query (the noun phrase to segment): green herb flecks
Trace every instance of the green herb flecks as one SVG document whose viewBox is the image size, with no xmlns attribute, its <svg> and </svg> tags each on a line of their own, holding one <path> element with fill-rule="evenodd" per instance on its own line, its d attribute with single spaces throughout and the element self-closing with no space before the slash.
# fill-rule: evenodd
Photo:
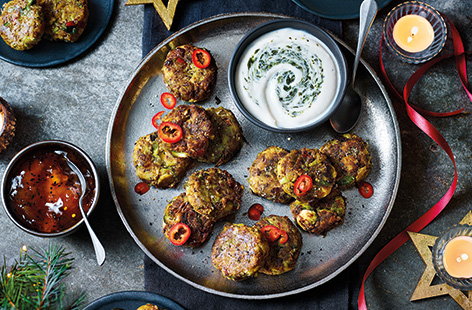
<svg viewBox="0 0 472 310">
<path fill-rule="evenodd" d="M 268 45 L 261 49 L 257 49 L 247 62 L 248 74 L 245 78 L 245 86 L 249 89 L 251 84 L 257 84 L 258 81 L 270 75 L 269 79 L 276 83 L 271 83 L 276 85 L 275 92 L 280 103 L 287 114 L 293 117 L 300 115 L 313 104 L 320 93 L 324 80 L 323 68 L 321 59 L 315 55 L 311 55 L 301 46 L 294 42 L 291 44 L 280 46 Z M 276 66 L 278 70 L 271 70 Z"/>
</svg>

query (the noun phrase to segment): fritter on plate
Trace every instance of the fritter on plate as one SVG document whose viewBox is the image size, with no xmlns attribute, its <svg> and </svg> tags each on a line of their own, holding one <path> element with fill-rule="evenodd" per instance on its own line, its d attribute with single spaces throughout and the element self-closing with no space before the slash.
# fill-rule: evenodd
<svg viewBox="0 0 472 310">
<path fill-rule="evenodd" d="M 192 57 L 193 52 L 200 48 L 190 45 L 182 45 L 170 51 L 167 55 L 162 70 L 164 82 L 172 93 L 177 97 L 185 101 L 194 102 L 199 102 L 209 98 L 216 84 L 217 70 L 216 64 L 212 56 L 212 58 L 209 66 L 205 68 L 199 68 L 193 64 Z"/>
<path fill-rule="evenodd" d="M 45 24 L 43 18 L 43 10 L 41 6 L 34 4 L 34 1 L 30 0 L 14 0 L 4 4 L 0 17 L 0 35 L 7 44 L 14 49 L 19 50 L 26 50 L 30 49 L 38 43 L 43 35 L 45 27 Z"/>
<path fill-rule="evenodd" d="M 212 217 L 217 221 L 227 216 L 236 212 L 240 207 L 244 187 L 235 180 L 229 172 L 218 168 L 211 168 L 204 170 L 199 170 L 190 175 L 185 185 L 187 197 L 194 210 L 201 214 Z"/>
<path fill-rule="evenodd" d="M 45 38 L 52 40 L 57 40 L 69 42 L 76 42 L 83 32 L 87 24 L 89 12 L 88 9 L 88 0 L 36 0 L 37 4 L 43 7 L 45 18 L 46 27 L 45 32 Z"/>
<path fill-rule="evenodd" d="M 209 147 L 205 155 L 197 159 L 200 161 L 213 163 L 217 166 L 226 163 L 234 157 L 237 152 L 239 152 L 242 147 L 244 140 L 242 129 L 234 114 L 229 110 L 222 107 L 216 108 L 209 108 L 206 110 L 212 122 L 215 133 L 215 137 L 210 143 Z"/>
<path fill-rule="evenodd" d="M 198 158 L 204 155 L 208 150 L 210 142 L 215 136 L 213 125 L 205 109 L 195 105 L 189 105 L 183 104 L 177 106 L 169 113 L 162 118 L 162 122 L 171 122 L 180 126 L 183 132 L 183 137 L 179 142 L 173 143 L 169 143 L 163 142 L 164 147 L 172 152 L 176 157 L 183 157 Z"/>
<path fill-rule="evenodd" d="M 284 191 L 291 196 L 301 201 L 305 202 L 326 197 L 331 191 L 335 183 L 336 177 L 336 171 L 325 155 L 316 149 L 310 149 L 304 148 L 299 150 L 294 150 L 280 159 L 277 165 L 277 177 Z M 295 194 L 294 186 L 298 178 L 303 175 L 308 175 L 312 181 L 312 188 L 300 196 Z"/>
<path fill-rule="evenodd" d="M 327 197 L 318 201 L 306 202 L 295 201 L 290 204 L 290 208 L 296 223 L 304 230 L 310 233 L 325 235 L 330 230 L 340 225 L 344 222 L 346 207 L 345 199 L 339 191 L 335 191 Z"/>
<path fill-rule="evenodd" d="M 135 310 L 159 310 L 159 307 L 155 305 L 151 304 L 148 304 L 141 306 Z"/>
<path fill-rule="evenodd" d="M 163 147 L 163 143 L 159 138 L 156 132 L 151 134 L 141 137 L 135 143 L 133 154 L 133 162 L 136 169 L 136 173 L 139 178 L 152 185 L 159 188 L 165 188 L 174 187 L 181 181 L 192 162 L 192 160 L 188 158 L 180 158 L 175 156 L 168 150 Z"/>
<path fill-rule="evenodd" d="M 195 247 L 201 246 L 209 237 L 213 229 L 214 224 L 214 220 L 207 216 L 197 213 L 192 207 L 188 201 L 185 193 L 183 193 L 178 196 L 173 198 L 173 200 L 165 207 L 163 222 L 163 231 L 165 236 L 169 239 L 168 233 L 174 224 L 183 223 L 189 226 L 191 234 L 188 240 L 185 244 L 186 246 Z"/>
<path fill-rule="evenodd" d="M 265 226 L 272 225 L 286 232 L 288 236 L 288 241 L 282 244 L 278 241 L 274 242 L 269 242 L 269 249 L 270 249 L 268 257 L 265 262 L 264 266 L 259 271 L 259 272 L 270 275 L 276 275 L 284 273 L 294 269 L 300 253 L 302 245 L 302 237 L 300 232 L 287 216 L 270 215 L 262 219 L 255 224 L 255 227 L 259 230 Z"/>
<path fill-rule="evenodd" d="M 252 192 L 257 195 L 270 200 L 281 203 L 289 203 L 293 198 L 284 191 L 277 178 L 276 171 L 277 164 L 280 159 L 289 153 L 287 150 L 276 146 L 272 146 L 259 153 L 249 169 L 248 183 Z"/>
<path fill-rule="evenodd" d="M 372 167 L 372 163 L 371 156 L 368 145 L 362 138 L 354 134 L 344 134 L 338 139 L 332 140 L 323 145 L 320 149 L 330 160 L 333 164 L 338 174 L 337 179 L 337 184 L 342 188 L 347 188 L 355 185 L 356 182 L 359 182 L 365 179 L 369 173 Z"/>
<path fill-rule="evenodd" d="M 221 271 L 222 275 L 227 278 L 233 280 L 238 281 L 246 279 L 255 275 L 264 264 L 269 253 L 269 245 L 266 239 L 257 228 L 248 226 L 241 224 L 226 224 L 223 229 L 217 237 L 213 245 L 211 258 L 213 266 L 217 269 Z"/>
<path fill-rule="evenodd" d="M 16 123 L 16 118 L 10 105 L 4 99 L 0 97 L 0 112 L 1 126 L 2 130 L 0 132 L 0 152 L 2 152 L 6 149 L 13 139 L 15 135 Z"/>
</svg>

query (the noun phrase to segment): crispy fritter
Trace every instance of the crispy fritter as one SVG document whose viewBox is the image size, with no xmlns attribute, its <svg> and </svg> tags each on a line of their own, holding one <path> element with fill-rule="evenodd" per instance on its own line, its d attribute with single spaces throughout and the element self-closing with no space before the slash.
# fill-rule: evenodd
<svg viewBox="0 0 472 310">
<path fill-rule="evenodd" d="M 182 158 L 176 157 L 169 151 L 163 147 L 163 143 L 159 138 L 157 133 L 151 133 L 151 134 L 141 137 L 135 143 L 133 155 L 133 162 L 136 169 L 136 173 L 139 178 L 152 185 L 159 188 L 163 188 L 174 187 L 181 181 L 192 162 L 192 160 L 188 158 Z"/>
<path fill-rule="evenodd" d="M 300 232 L 287 216 L 270 215 L 262 219 L 253 226 L 260 230 L 262 228 L 267 225 L 272 225 L 288 233 L 288 241 L 282 245 L 278 241 L 270 243 L 269 244 L 270 251 L 263 267 L 259 271 L 259 272 L 270 275 L 278 275 L 294 269 L 300 253 L 302 245 L 302 237 Z"/>
<path fill-rule="evenodd" d="M 237 281 L 246 279 L 255 275 L 265 262 L 269 252 L 269 246 L 266 239 L 257 228 L 248 226 L 241 224 L 226 224 L 223 229 L 217 237 L 213 245 L 211 258 L 213 266 L 217 269 L 221 271 L 223 276 L 229 279 Z"/>
<path fill-rule="evenodd" d="M 155 305 L 151 304 L 148 304 L 141 306 L 135 310 L 159 310 L 159 307 Z"/>
<path fill-rule="evenodd" d="M 45 34 L 46 39 L 70 42 L 76 42 L 83 32 L 87 24 L 89 12 L 88 9 L 88 0 L 36 0 L 37 4 L 43 7 L 44 11 L 46 25 Z"/>
<path fill-rule="evenodd" d="M 276 171 L 277 164 L 280 159 L 289 153 L 287 150 L 276 146 L 272 146 L 259 153 L 249 169 L 248 183 L 252 192 L 257 195 L 270 200 L 281 203 L 288 203 L 292 200 L 291 196 L 284 192 L 277 178 Z"/>
<path fill-rule="evenodd" d="M 344 221 L 346 206 L 345 199 L 339 191 L 335 191 L 327 197 L 318 201 L 306 202 L 295 201 L 290 204 L 290 208 L 296 223 L 304 230 L 310 233 L 325 235 L 330 230 L 342 224 Z"/>
<path fill-rule="evenodd" d="M 338 174 L 337 179 L 337 184 L 342 188 L 348 188 L 354 186 L 356 182 L 359 182 L 365 179 L 369 173 L 372 167 L 372 160 L 368 145 L 362 138 L 354 134 L 344 134 L 339 139 L 335 139 L 328 142 L 321 147 L 320 151 L 324 153 L 330 160 L 333 164 Z"/>
<path fill-rule="evenodd" d="M 282 158 L 279 161 L 277 165 L 277 177 L 284 191 L 291 196 L 301 201 L 305 202 L 325 197 L 330 193 L 334 185 L 336 177 L 336 170 L 330 163 L 326 156 L 317 149 L 310 149 L 304 148 L 299 150 L 293 150 Z M 294 192 L 294 185 L 297 179 L 303 175 L 307 175 L 311 177 L 313 184 L 313 188 L 301 196 L 297 196 Z"/>
<path fill-rule="evenodd" d="M 30 49 L 38 43 L 43 35 L 45 27 L 45 24 L 43 18 L 43 10 L 41 6 L 34 4 L 34 1 L 28 0 L 14 0 L 4 4 L 2 12 L 0 16 L 0 35 L 7 44 L 14 49 L 19 50 L 26 50 Z"/>
<path fill-rule="evenodd" d="M 191 236 L 185 244 L 186 246 L 195 247 L 201 246 L 209 237 L 213 229 L 214 223 L 214 219 L 196 212 L 189 203 L 185 193 L 183 193 L 178 196 L 173 198 L 173 200 L 165 207 L 163 222 L 163 231 L 165 236 L 169 239 L 168 233 L 173 226 L 178 223 L 183 223 L 189 226 L 191 230 Z"/>
<path fill-rule="evenodd" d="M 167 143 L 163 142 L 164 147 L 170 151 L 176 156 L 183 157 L 197 158 L 204 155 L 207 151 L 211 140 L 215 137 L 213 125 L 205 109 L 195 105 L 189 105 L 183 104 L 176 107 L 169 113 L 163 117 L 162 122 L 171 122 L 180 126 L 183 131 L 183 139 L 176 143 Z"/>
<path fill-rule="evenodd" d="M 0 135 L 0 152 L 2 152 L 6 149 L 13 139 L 15 135 L 16 123 L 16 118 L 10 105 L 4 99 L 0 97 L 0 118 L 2 119 L 3 127 L 3 131 Z"/>
<path fill-rule="evenodd" d="M 219 166 L 231 160 L 237 152 L 239 152 L 243 144 L 244 140 L 242 129 L 234 114 L 229 110 L 222 107 L 216 108 L 209 108 L 206 110 L 212 122 L 215 132 L 215 137 L 211 142 L 209 147 L 205 155 L 197 160 L 199 161 L 213 163 L 217 166 Z"/>
<path fill-rule="evenodd" d="M 199 102 L 209 98 L 216 84 L 217 71 L 217 67 L 213 57 L 210 64 L 207 68 L 199 68 L 194 65 L 192 59 L 192 55 L 195 50 L 200 48 L 190 45 L 182 45 L 170 51 L 167 55 L 162 70 L 164 82 L 169 89 L 176 97 L 188 102 Z"/>
<path fill-rule="evenodd" d="M 244 187 L 235 180 L 229 172 L 216 168 L 211 168 L 204 170 L 198 170 L 191 175 L 185 185 L 187 197 L 194 210 L 201 214 L 213 217 L 215 220 L 219 220 L 227 216 L 236 212 L 240 207 Z"/>
</svg>

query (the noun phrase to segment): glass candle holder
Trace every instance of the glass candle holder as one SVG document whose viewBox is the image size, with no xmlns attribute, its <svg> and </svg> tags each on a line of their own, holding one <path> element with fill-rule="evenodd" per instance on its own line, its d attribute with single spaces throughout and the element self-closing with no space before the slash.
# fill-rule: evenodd
<svg viewBox="0 0 472 310">
<path fill-rule="evenodd" d="M 451 250 L 446 250 L 446 246 L 453 240 L 457 241 L 463 238 L 472 238 L 472 226 L 466 225 L 459 225 L 449 230 L 442 236 L 436 240 L 432 250 L 432 258 L 434 267 L 439 278 L 440 278 L 449 285 L 460 290 L 472 290 L 472 277 L 465 278 L 463 277 L 455 277 L 449 274 L 452 269 L 445 264 L 445 254 L 451 254 Z M 465 254 L 466 251 L 460 251 L 460 253 L 464 252 L 464 254 L 455 255 L 453 258 L 459 261 L 464 259 L 472 261 L 472 255 Z M 469 246 L 472 246 L 472 243 L 469 243 L 466 248 L 470 250 Z"/>
<path fill-rule="evenodd" d="M 403 61 L 409 63 L 417 64 L 425 62 L 431 59 L 440 53 L 446 42 L 447 36 L 447 26 L 443 18 L 439 12 L 429 5 L 418 1 L 409 1 L 400 4 L 393 8 L 388 14 L 385 19 L 383 27 L 383 31 L 387 46 Z M 411 43 L 418 43 L 416 47 L 420 46 L 420 50 L 410 49 L 405 45 Z M 423 50 L 421 42 L 426 44 Z M 400 19 L 397 29 L 394 28 Z M 434 38 L 428 38 L 434 34 Z M 399 42 L 395 42 L 395 36 Z M 405 39 L 400 42 L 400 38 Z"/>
</svg>

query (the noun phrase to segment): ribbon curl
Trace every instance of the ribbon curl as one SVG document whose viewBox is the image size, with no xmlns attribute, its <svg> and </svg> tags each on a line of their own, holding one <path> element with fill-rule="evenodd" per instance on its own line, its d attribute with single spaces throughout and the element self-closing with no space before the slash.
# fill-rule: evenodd
<svg viewBox="0 0 472 310">
<path fill-rule="evenodd" d="M 465 52 L 463 43 L 460 35 L 453 23 L 445 18 L 448 22 L 453 44 L 454 53 L 441 56 L 429 61 L 420 67 L 407 81 L 403 89 L 403 95 L 396 89 L 389 78 L 383 62 L 383 52 L 384 38 L 382 35 L 379 51 L 379 63 L 382 75 L 386 83 L 390 90 L 399 100 L 404 102 L 407 114 L 410 119 L 414 124 L 434 141 L 446 152 L 452 163 L 454 168 L 454 175 L 452 183 L 447 191 L 436 204 L 432 206 L 429 210 L 386 244 L 375 256 L 366 270 L 363 277 L 358 298 L 358 308 L 361 310 L 367 310 L 365 295 L 365 282 L 370 275 L 375 269 L 381 263 L 409 239 L 407 231 L 419 232 L 436 218 L 444 209 L 450 201 L 456 189 L 458 181 L 458 173 L 455 159 L 452 151 L 449 145 L 445 139 L 441 134 L 429 121 L 424 118 L 422 114 L 434 117 L 447 117 L 457 115 L 465 112 L 465 108 L 460 109 L 448 112 L 434 112 L 421 108 L 409 103 L 409 98 L 412 90 L 416 84 L 427 71 L 434 65 L 443 60 L 451 57 L 455 57 L 456 66 L 461 83 L 470 101 L 472 102 L 472 92 L 468 89 L 469 85 L 467 74 L 466 55 L 471 52 Z"/>
</svg>

